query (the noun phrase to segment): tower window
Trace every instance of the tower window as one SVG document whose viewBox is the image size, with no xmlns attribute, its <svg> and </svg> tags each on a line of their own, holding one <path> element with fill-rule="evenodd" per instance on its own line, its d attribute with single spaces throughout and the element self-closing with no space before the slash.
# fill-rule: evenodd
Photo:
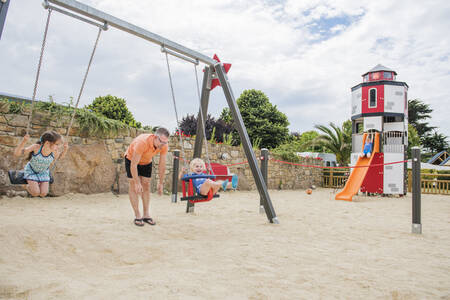
<svg viewBox="0 0 450 300">
<path fill-rule="evenodd" d="M 392 73 L 390 72 L 384 72 L 383 77 L 386 79 L 392 79 Z"/>
<path fill-rule="evenodd" d="M 377 90 L 375 89 L 370 89 L 369 92 L 369 108 L 375 108 L 377 105 Z"/>
</svg>

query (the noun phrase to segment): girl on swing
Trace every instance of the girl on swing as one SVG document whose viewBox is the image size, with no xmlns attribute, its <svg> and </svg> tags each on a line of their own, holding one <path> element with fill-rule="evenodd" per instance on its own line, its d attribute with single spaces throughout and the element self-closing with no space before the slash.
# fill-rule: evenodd
<svg viewBox="0 0 450 300">
<path fill-rule="evenodd" d="M 205 196 L 209 194 L 207 193 L 212 189 L 213 194 L 215 194 L 222 188 L 224 192 L 228 188 L 232 187 L 230 188 L 237 189 L 238 179 L 237 175 L 233 175 L 231 183 L 228 179 L 223 181 L 222 180 L 214 181 L 208 178 L 193 178 L 192 182 L 197 194 Z M 206 170 L 206 164 L 202 159 L 198 158 L 194 158 L 190 163 L 190 173 L 186 175 L 202 175 Z M 182 170 L 179 177 L 182 177 Z"/>
<path fill-rule="evenodd" d="M 21 142 L 14 151 L 14 155 L 18 157 L 22 155 L 28 155 L 29 162 L 25 165 L 24 172 L 24 177 L 27 181 L 27 190 L 31 196 L 35 197 L 37 196 L 44 197 L 48 194 L 50 178 L 50 172 L 49 168 L 54 160 L 64 157 L 68 149 L 68 143 L 63 141 L 61 135 L 53 131 L 45 131 L 36 143 L 28 147 L 24 148 L 25 145 L 30 138 L 30 137 L 27 133 Z M 63 151 L 59 153 L 59 147 L 63 142 Z"/>
</svg>

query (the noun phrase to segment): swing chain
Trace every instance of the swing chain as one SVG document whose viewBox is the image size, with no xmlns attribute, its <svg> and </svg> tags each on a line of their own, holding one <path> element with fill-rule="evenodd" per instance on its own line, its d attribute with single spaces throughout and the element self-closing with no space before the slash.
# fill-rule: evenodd
<svg viewBox="0 0 450 300">
<path fill-rule="evenodd" d="M 34 86 L 30 111 L 30 114 L 26 130 L 26 134 L 28 135 L 29 133 L 33 111 L 34 104 L 36 96 L 41 67 L 46 43 L 47 36 L 49 25 L 52 9 L 48 9 L 48 13 L 44 33 L 39 60 L 36 75 Z"/>
<path fill-rule="evenodd" d="M 176 118 L 178 134 L 179 136 L 181 148 L 181 152 L 183 159 L 185 169 L 188 170 L 187 162 L 186 160 L 183 142 L 182 138 L 182 134 L 179 121 L 177 108 L 176 103 L 176 101 L 174 91 L 172 78 L 170 66 L 167 52 L 163 52 L 165 53 L 167 69 L 168 69 L 169 80 L 171 91 L 172 99 Z"/>
<path fill-rule="evenodd" d="M 210 174 L 214 175 L 213 169 L 212 169 L 208 151 L 208 143 L 206 135 L 206 128 L 205 130 L 206 125 L 206 121 L 203 114 L 201 99 L 199 83 L 197 71 L 197 65 L 194 64 L 194 69 L 196 81 L 197 92 L 199 100 L 200 109 L 199 110 L 200 112 L 202 131 L 204 139 L 205 149 L 206 159 L 207 161 Z"/>
<path fill-rule="evenodd" d="M 100 27 L 99 28 L 96 40 L 90 58 L 80 89 L 75 107 L 73 112 L 71 118 L 66 134 L 66 139 L 69 135 L 70 129 L 71 129 L 76 112 L 77 109 L 82 95 L 87 78 L 93 59 L 99 40 L 102 31 L 107 29 Z M 105 24 L 105 28 L 106 26 L 106 22 Z"/>
<path fill-rule="evenodd" d="M 68 128 L 66 134 L 66 139 L 69 135 L 69 133 L 73 123 L 77 108 L 78 108 L 79 102 L 81 98 L 83 91 L 87 78 L 93 59 L 99 40 L 102 31 L 107 29 L 100 27 L 99 28 L 99 29 L 95 43 L 93 48 L 87 68 L 85 73 L 79 93 L 76 104 L 74 108 Z M 50 169 L 52 173 L 55 168 L 56 168 L 57 163 L 57 159 L 55 159 L 52 163 L 52 165 Z M 106 22 L 105 25 L 106 27 Z"/>
</svg>

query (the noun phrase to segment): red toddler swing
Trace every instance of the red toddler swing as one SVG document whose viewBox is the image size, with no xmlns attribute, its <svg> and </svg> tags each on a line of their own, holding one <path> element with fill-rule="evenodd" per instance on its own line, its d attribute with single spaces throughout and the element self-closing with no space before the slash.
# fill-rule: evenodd
<svg viewBox="0 0 450 300">
<path fill-rule="evenodd" d="M 217 194 L 213 194 L 213 193 L 212 189 L 210 189 L 207 195 L 203 195 L 196 193 L 196 192 L 193 186 L 193 179 L 207 178 L 214 179 L 217 177 L 214 175 L 202 174 L 200 175 L 184 175 L 182 178 L 182 187 L 183 197 L 179 200 L 184 201 L 188 201 L 192 204 L 202 202 L 207 202 L 213 199 L 214 198 L 216 198 L 221 197 Z M 186 190 L 186 182 L 188 186 Z"/>
<path fill-rule="evenodd" d="M 181 178 L 182 180 L 182 188 L 183 196 L 180 200 L 189 202 L 188 207 L 190 203 L 191 204 L 202 202 L 206 202 L 219 197 L 219 194 L 214 194 L 211 188 L 207 195 L 197 194 L 193 186 L 193 179 L 208 178 L 214 179 L 217 177 L 213 173 L 209 159 L 207 143 L 206 138 L 205 126 L 202 126 L 205 145 L 206 151 L 206 155 L 208 163 L 210 170 L 210 174 L 192 175 L 185 175 Z M 165 54 L 166 61 L 168 72 L 172 98 L 178 128 L 181 148 L 183 157 L 184 157 L 184 150 L 181 129 L 179 126 L 180 122 L 179 121 L 174 91 L 171 72 L 168 56 L 168 52 L 163 46 L 162 50 Z M 197 71 L 196 67 L 199 61 L 192 61 L 188 60 L 194 64 L 194 70 L 197 86 L 197 90 L 200 104 L 201 108 L 201 101 L 198 80 Z M 202 110 L 200 107 L 200 116 L 203 124 L 205 124 Z M 186 183 L 188 184 L 188 188 L 186 190 Z M 186 160 L 185 163 L 186 166 Z"/>
</svg>

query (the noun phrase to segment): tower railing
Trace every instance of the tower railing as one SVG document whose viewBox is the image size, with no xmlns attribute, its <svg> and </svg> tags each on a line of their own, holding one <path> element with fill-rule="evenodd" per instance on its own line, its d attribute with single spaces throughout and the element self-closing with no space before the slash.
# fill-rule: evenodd
<svg viewBox="0 0 450 300">
<path fill-rule="evenodd" d="M 395 131 L 391 131 L 387 132 L 384 132 L 382 137 L 383 141 L 383 152 L 386 153 L 403 153 L 404 151 L 404 137 L 405 137 L 403 132 Z"/>
</svg>

